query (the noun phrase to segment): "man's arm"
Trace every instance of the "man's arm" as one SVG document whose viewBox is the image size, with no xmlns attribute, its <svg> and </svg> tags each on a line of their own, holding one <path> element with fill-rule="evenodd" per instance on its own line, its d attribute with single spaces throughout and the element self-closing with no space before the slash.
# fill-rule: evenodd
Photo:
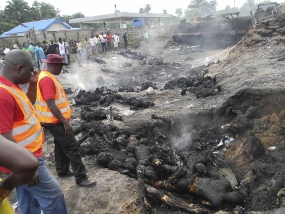
<svg viewBox="0 0 285 214">
<path fill-rule="evenodd" d="M 39 73 L 37 71 L 33 71 L 33 75 L 29 81 L 29 84 L 26 94 L 32 104 L 34 104 L 36 100 L 37 90 L 37 84 Z"/>
<path fill-rule="evenodd" d="M 0 185 L 0 199 L 6 198 L 15 187 L 28 183 L 34 176 L 38 166 L 38 161 L 31 152 L 24 148 L 8 140 L 4 137 L 0 135 L 0 165 L 11 170 L 12 172 Z"/>
<path fill-rule="evenodd" d="M 55 117 L 62 123 L 63 123 L 65 130 L 65 136 L 66 134 L 68 138 L 72 133 L 73 131 L 72 132 L 72 127 L 67 120 L 62 114 L 60 110 L 55 103 L 55 99 L 47 99 L 46 101 L 47 105 L 54 117 Z"/>
</svg>

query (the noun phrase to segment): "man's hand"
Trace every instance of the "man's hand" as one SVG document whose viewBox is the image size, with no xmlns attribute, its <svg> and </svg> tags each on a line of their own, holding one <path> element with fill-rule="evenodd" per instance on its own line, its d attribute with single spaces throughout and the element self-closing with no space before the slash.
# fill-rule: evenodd
<svg viewBox="0 0 285 214">
<path fill-rule="evenodd" d="M 71 134 L 72 136 L 73 131 L 72 126 L 68 123 L 70 122 L 66 122 L 64 123 L 63 123 L 65 131 L 65 134 L 68 138 Z"/>
<path fill-rule="evenodd" d="M 1 184 L 3 183 L 0 183 L 0 201 L 4 200 L 5 198 L 9 196 L 9 194 L 13 191 L 11 190 L 4 189 L 3 185 Z"/>
<path fill-rule="evenodd" d="M 36 170 L 36 172 L 32 180 L 28 183 L 27 184 L 28 187 L 36 186 L 39 182 L 40 181 L 38 172 Z"/>
<path fill-rule="evenodd" d="M 33 74 L 29 81 L 29 84 L 37 84 L 39 75 L 38 71 L 34 70 L 33 73 Z"/>
</svg>

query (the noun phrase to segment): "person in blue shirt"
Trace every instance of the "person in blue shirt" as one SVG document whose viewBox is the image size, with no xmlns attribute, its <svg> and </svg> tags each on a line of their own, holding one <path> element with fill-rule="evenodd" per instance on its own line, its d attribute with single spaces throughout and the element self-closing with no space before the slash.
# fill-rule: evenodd
<svg viewBox="0 0 285 214">
<path fill-rule="evenodd" d="M 45 68 L 43 60 L 47 59 L 46 58 L 45 54 L 44 53 L 42 46 L 41 48 L 41 43 L 39 42 L 37 42 L 37 45 L 35 49 L 36 51 L 38 61 L 37 62 L 39 70 L 39 72 Z"/>
<path fill-rule="evenodd" d="M 39 71 L 38 62 L 37 55 L 35 46 L 33 42 L 30 42 L 30 44 L 29 48 L 33 58 L 33 61 L 34 67 L 38 69 Z"/>
</svg>

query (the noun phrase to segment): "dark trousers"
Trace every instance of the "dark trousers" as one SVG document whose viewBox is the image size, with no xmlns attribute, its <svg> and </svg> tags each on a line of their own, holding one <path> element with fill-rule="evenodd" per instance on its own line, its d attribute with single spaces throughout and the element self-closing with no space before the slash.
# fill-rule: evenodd
<svg viewBox="0 0 285 214">
<path fill-rule="evenodd" d="M 106 50 L 106 42 L 102 42 L 101 44 L 102 48 L 102 52 L 105 52 Z"/>
<path fill-rule="evenodd" d="M 44 124 L 44 127 L 48 129 L 49 131 L 53 136 L 54 137 L 55 151 L 56 170 L 59 175 L 63 175 L 69 171 L 70 164 L 73 171 L 75 177 L 76 183 L 80 182 L 86 179 L 86 171 L 85 167 L 82 162 L 81 156 L 80 155 L 79 146 L 74 136 L 75 135 L 68 136 L 70 137 L 65 136 L 65 131 L 64 126 L 61 122 L 56 124 Z"/>
<path fill-rule="evenodd" d="M 124 42 L 125 51 L 126 49 L 127 51 L 127 44 L 128 44 L 126 39 Z"/>
<path fill-rule="evenodd" d="M 65 55 L 67 56 L 68 63 L 70 66 L 70 54 Z"/>
<path fill-rule="evenodd" d="M 111 42 L 107 42 L 107 51 L 110 51 L 111 49 Z"/>
</svg>

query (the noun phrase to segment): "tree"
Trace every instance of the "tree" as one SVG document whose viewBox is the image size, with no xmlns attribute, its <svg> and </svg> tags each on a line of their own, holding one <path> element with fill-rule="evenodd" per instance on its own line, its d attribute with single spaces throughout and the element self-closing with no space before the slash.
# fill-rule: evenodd
<svg viewBox="0 0 285 214">
<path fill-rule="evenodd" d="M 11 0 L 6 2 L 8 5 L 6 6 L 4 11 L 7 16 L 11 20 L 15 21 L 19 23 L 22 23 L 28 20 L 30 7 L 29 7 L 28 3 L 22 0 Z"/>
<path fill-rule="evenodd" d="M 78 12 L 76 13 L 72 15 L 71 14 L 71 19 L 76 18 L 82 18 L 86 16 L 81 12 Z"/>
<path fill-rule="evenodd" d="M 18 25 L 17 21 L 16 23 L 9 20 L 3 10 L 0 10 L 0 34 L 1 34 L 5 32 L 10 30 Z"/>
<path fill-rule="evenodd" d="M 165 8 L 163 11 L 163 14 L 167 14 L 167 10 Z"/>
<path fill-rule="evenodd" d="M 144 9 L 145 13 L 149 13 L 151 10 L 151 5 L 149 4 L 147 4 Z"/>
<path fill-rule="evenodd" d="M 69 23 L 69 19 L 72 17 L 69 15 L 65 15 L 57 17 L 63 22 Z"/>
<path fill-rule="evenodd" d="M 205 0 L 193 0 L 189 3 L 191 4 L 187 7 L 190 9 L 198 8 L 198 9 L 207 1 Z"/>
<path fill-rule="evenodd" d="M 199 13 L 198 17 L 199 16 L 204 16 L 212 14 L 216 12 L 217 1 L 215 0 L 209 0 L 211 1 L 203 0 L 192 0 L 190 3 L 190 5 L 188 7 L 189 10 L 193 10 L 192 12 L 190 11 L 186 11 L 188 15 L 191 14 L 197 14 L 197 10 Z"/>
<path fill-rule="evenodd" d="M 31 12 L 31 16 L 33 19 L 34 20 L 38 20 L 54 18 L 57 16 L 57 12 L 54 6 L 48 3 L 40 2 L 39 2 L 35 0 L 30 10 Z"/>
<path fill-rule="evenodd" d="M 181 18 L 182 16 L 182 8 L 177 8 L 175 12 L 175 13 L 177 16 L 177 17 Z"/>
<path fill-rule="evenodd" d="M 151 6 L 152 5 L 148 4 L 143 8 L 142 7 L 139 9 L 139 13 L 149 13 L 151 10 Z"/>
</svg>

